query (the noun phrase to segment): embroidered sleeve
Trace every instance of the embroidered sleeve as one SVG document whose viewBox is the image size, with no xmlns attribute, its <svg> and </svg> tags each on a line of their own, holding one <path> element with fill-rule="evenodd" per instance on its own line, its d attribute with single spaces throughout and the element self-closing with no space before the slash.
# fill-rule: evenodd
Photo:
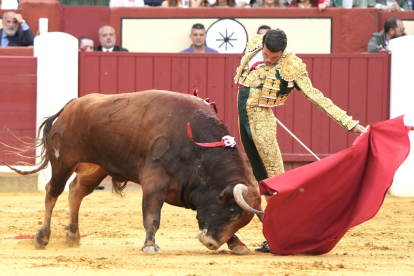
<svg viewBox="0 0 414 276">
<path fill-rule="evenodd" d="M 311 82 L 309 78 L 305 75 L 300 75 L 295 81 L 296 84 L 299 91 L 318 108 L 323 112 L 333 119 L 345 129 L 348 131 L 352 129 L 356 125 L 360 122 L 352 120 L 352 116 L 348 116 L 345 111 L 336 106 L 330 99 L 325 97 L 321 92 L 313 87 Z"/>
</svg>

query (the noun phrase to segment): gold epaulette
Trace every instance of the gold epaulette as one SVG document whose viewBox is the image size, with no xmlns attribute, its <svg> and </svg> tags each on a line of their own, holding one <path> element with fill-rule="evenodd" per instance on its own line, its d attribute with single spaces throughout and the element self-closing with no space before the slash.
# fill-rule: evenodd
<svg viewBox="0 0 414 276">
<path fill-rule="evenodd" d="M 236 84 L 244 82 L 245 78 L 249 71 L 249 69 L 247 65 L 248 61 L 258 52 L 262 49 L 263 45 L 263 35 L 256 35 L 249 41 L 246 47 L 247 51 L 247 52 L 242 58 L 240 66 L 237 68 L 235 77 L 234 78 Z"/>
<path fill-rule="evenodd" d="M 262 35 L 256 35 L 248 42 L 246 47 L 248 52 L 252 52 L 260 48 L 260 50 L 263 46 L 263 38 L 264 34 L 260 34 Z"/>
<path fill-rule="evenodd" d="M 302 62 L 302 59 L 298 58 L 295 54 L 291 53 L 287 53 L 282 63 L 281 64 L 279 71 L 281 78 L 288 82 L 288 87 L 293 87 L 293 81 L 297 79 L 300 75 L 307 74 L 306 66 L 307 65 Z"/>
</svg>

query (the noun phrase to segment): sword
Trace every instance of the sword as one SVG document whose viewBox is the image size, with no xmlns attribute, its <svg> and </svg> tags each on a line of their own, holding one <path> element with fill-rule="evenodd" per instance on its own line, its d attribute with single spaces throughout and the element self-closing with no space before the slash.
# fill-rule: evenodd
<svg viewBox="0 0 414 276">
<path fill-rule="evenodd" d="M 282 122 L 281 124 L 281 121 L 275 117 L 276 120 L 280 125 L 281 126 L 296 140 L 311 154 L 318 160 L 319 160 L 321 159 L 317 157 L 316 154 L 315 154 L 302 142 L 286 127 Z"/>
</svg>

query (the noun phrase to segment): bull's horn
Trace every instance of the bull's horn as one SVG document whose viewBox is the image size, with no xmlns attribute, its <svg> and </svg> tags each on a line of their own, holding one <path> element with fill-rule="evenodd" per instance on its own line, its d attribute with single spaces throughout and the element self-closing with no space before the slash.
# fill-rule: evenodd
<svg viewBox="0 0 414 276">
<path fill-rule="evenodd" d="M 264 223 L 263 222 L 264 213 L 262 207 L 263 206 L 260 206 L 259 213 L 257 215 L 258 219 L 259 217 L 260 222 Z"/>
<path fill-rule="evenodd" d="M 263 211 L 259 211 L 254 209 L 247 204 L 244 199 L 243 196 L 247 191 L 248 190 L 246 186 L 242 184 L 236 184 L 233 190 L 234 197 L 239 206 L 243 209 L 252 213 L 260 215 L 265 213 Z"/>
</svg>

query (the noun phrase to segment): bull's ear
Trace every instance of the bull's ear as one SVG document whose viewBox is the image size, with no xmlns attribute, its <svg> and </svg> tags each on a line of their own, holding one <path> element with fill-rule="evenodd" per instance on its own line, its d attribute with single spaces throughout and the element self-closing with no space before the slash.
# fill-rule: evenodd
<svg viewBox="0 0 414 276">
<path fill-rule="evenodd" d="M 222 202 L 227 202 L 234 201 L 234 197 L 233 192 L 234 185 L 227 185 L 225 189 L 223 190 L 219 196 L 219 200 Z"/>
</svg>

